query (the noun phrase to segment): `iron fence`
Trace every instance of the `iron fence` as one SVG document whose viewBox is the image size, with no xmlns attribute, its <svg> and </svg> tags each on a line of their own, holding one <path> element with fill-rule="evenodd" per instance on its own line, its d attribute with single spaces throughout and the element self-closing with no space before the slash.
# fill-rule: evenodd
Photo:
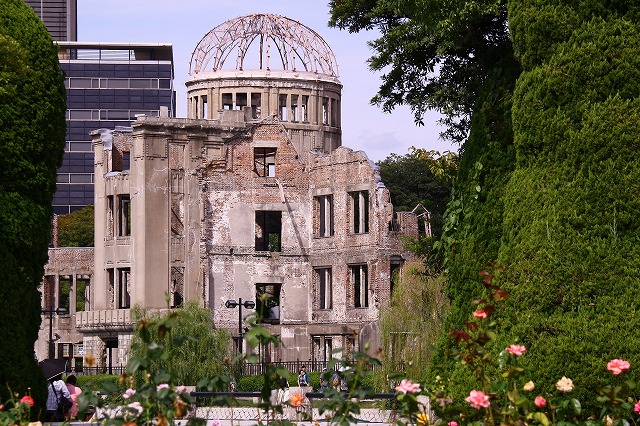
<svg viewBox="0 0 640 426">
<path fill-rule="evenodd" d="M 281 367 L 293 373 L 299 372 L 302 366 L 306 367 L 308 372 L 320 372 L 328 367 L 329 361 L 308 360 L 310 361 L 295 360 L 297 361 L 250 363 L 243 363 L 241 367 L 235 368 L 232 374 L 242 376 L 256 376 L 261 375 L 270 367 Z M 67 373 L 79 375 L 92 375 L 105 374 L 120 375 L 125 372 L 127 366 L 109 366 L 107 367 L 84 367 L 77 369 L 73 369 Z M 379 369 L 379 365 L 367 364 L 364 370 L 371 371 L 375 371 Z M 337 370 L 342 366 L 341 362 L 333 366 L 333 370 Z"/>
</svg>

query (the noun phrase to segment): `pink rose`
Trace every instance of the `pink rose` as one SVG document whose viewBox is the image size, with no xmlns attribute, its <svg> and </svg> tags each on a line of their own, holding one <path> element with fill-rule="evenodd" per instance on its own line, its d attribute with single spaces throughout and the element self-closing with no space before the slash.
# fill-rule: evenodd
<svg viewBox="0 0 640 426">
<path fill-rule="evenodd" d="M 458 426 L 458 423 L 455 421 L 450 421 L 449 423 L 448 421 L 448 426 Z"/>
<path fill-rule="evenodd" d="M 630 368 L 630 363 L 627 361 L 620 359 L 614 359 L 610 361 L 609 361 L 607 365 L 607 369 L 615 375 L 618 375 L 626 371 Z"/>
<path fill-rule="evenodd" d="M 122 396 L 123 396 L 123 399 L 128 399 L 133 396 L 136 392 L 134 389 L 130 388 L 126 390 Z"/>
<path fill-rule="evenodd" d="M 31 407 L 33 407 L 35 405 L 34 401 L 31 396 L 27 395 L 26 395 L 21 398 L 20 403 L 26 403 Z"/>
<path fill-rule="evenodd" d="M 634 411 L 639 414 L 640 414 L 640 400 L 635 404 L 634 409 Z"/>
<path fill-rule="evenodd" d="M 485 408 L 490 405 L 489 400 L 489 396 L 486 395 L 481 391 L 472 390 L 469 396 L 465 399 L 472 407 L 476 409 Z"/>
<path fill-rule="evenodd" d="M 473 313 L 473 316 L 476 318 L 480 318 L 482 319 L 487 318 L 488 315 L 487 314 L 483 309 L 479 309 Z"/>
<path fill-rule="evenodd" d="M 170 386 L 167 384 L 161 384 L 157 385 L 157 389 L 158 393 L 161 389 L 168 389 Z"/>
<path fill-rule="evenodd" d="M 413 383 L 411 380 L 403 379 L 397 387 L 395 388 L 398 392 L 406 394 L 407 393 L 415 393 L 420 392 L 421 388 L 420 389 L 420 384 L 416 383 Z"/>
<path fill-rule="evenodd" d="M 541 396 L 537 396 L 534 401 L 534 403 L 538 408 L 542 408 L 545 407 L 546 403 L 546 399 Z"/>
<path fill-rule="evenodd" d="M 519 345 L 513 344 L 506 348 L 507 352 L 513 355 L 518 357 L 522 355 L 525 351 L 526 353 L 526 347 L 523 345 Z"/>
</svg>

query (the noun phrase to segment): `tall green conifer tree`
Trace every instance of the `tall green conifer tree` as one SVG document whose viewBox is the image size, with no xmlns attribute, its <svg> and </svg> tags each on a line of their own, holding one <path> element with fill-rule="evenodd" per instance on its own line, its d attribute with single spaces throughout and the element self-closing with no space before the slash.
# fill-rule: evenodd
<svg viewBox="0 0 640 426">
<path fill-rule="evenodd" d="M 56 171 L 61 162 L 65 141 L 65 92 L 62 75 L 57 59 L 57 51 L 44 25 L 31 9 L 22 0 L 0 0 L 0 110 L 0 236 L 0 261 L 3 278 L 0 282 L 0 300 L 4 301 L 0 314 L 0 396 L 3 402 L 7 396 L 7 384 L 13 391 L 24 394 L 29 387 L 38 407 L 43 409 L 46 399 L 46 386 L 34 356 L 34 345 L 41 320 L 39 287 L 47 259 L 52 211 L 52 196 L 55 191 Z"/>
</svg>

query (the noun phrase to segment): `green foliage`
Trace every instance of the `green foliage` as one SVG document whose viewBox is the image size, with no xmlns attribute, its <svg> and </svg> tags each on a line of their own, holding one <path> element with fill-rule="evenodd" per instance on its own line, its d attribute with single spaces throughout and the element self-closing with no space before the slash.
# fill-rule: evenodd
<svg viewBox="0 0 640 426">
<path fill-rule="evenodd" d="M 387 377 L 392 374 L 402 372 L 408 377 L 416 379 L 425 379 L 432 358 L 434 346 L 437 342 L 442 331 L 447 305 L 443 290 L 444 280 L 443 275 L 436 278 L 423 274 L 423 266 L 407 264 L 400 281 L 394 288 L 390 306 L 380 313 L 382 356 L 382 371 L 376 375 L 376 389 L 388 391 Z"/>
<path fill-rule="evenodd" d="M 2 237 L 0 248 L 3 276 L 0 286 L 0 297 L 7 304 L 0 315 L 0 342 L 11 342 L 0 353 L 0 398 L 5 401 L 8 396 L 5 384 L 10 383 L 14 391 L 24 395 L 29 387 L 37 405 L 32 414 L 43 408 L 46 396 L 45 383 L 33 357 L 33 346 L 37 338 L 40 321 L 40 296 L 38 289 L 43 275 L 50 238 L 51 202 L 55 187 L 57 168 L 61 163 L 65 139 L 65 91 L 57 57 L 57 50 L 41 21 L 22 0 L 0 0 L 0 117 L 0 233 Z"/>
<path fill-rule="evenodd" d="M 103 387 L 105 382 L 110 382 L 113 386 L 117 386 L 119 377 L 115 375 L 102 374 L 98 375 L 87 376 L 81 375 L 77 376 L 77 386 L 81 388 L 85 392 L 90 392 L 99 391 Z"/>
<path fill-rule="evenodd" d="M 442 155 L 438 152 L 427 152 L 414 148 L 411 153 L 401 156 L 394 154 L 389 155 L 386 159 L 376 163 L 380 168 L 380 175 L 385 185 L 390 191 L 391 200 L 395 211 L 413 211 L 420 203 L 430 214 L 433 236 L 437 238 L 441 235 L 442 221 L 442 216 L 451 193 L 451 184 L 446 177 L 456 168 L 455 153 L 451 159 L 446 153 Z M 441 165 L 444 161 L 447 170 L 443 171 Z M 417 213 L 423 213 L 420 209 Z"/>
<path fill-rule="evenodd" d="M 259 392 L 264 385 L 264 377 L 260 375 L 261 376 L 242 376 L 239 380 L 237 386 L 237 391 L 246 392 Z"/>
<path fill-rule="evenodd" d="M 154 357 L 149 368 L 162 370 L 171 375 L 174 384 L 183 385 L 195 385 L 200 379 L 222 373 L 229 366 L 224 363 L 225 359 L 229 360 L 230 337 L 227 331 L 222 329 L 214 329 L 210 310 L 199 306 L 194 302 L 187 302 L 184 307 L 177 310 L 171 325 L 172 334 L 167 333 L 166 327 L 152 328 L 138 328 L 133 340 L 130 355 L 130 363 L 145 356 L 145 351 L 150 351 L 143 343 L 145 339 L 152 338 L 158 340 L 159 346 L 152 351 L 164 350 L 168 355 Z M 158 313 L 149 315 L 137 310 L 136 314 L 141 324 L 148 323 L 155 323 L 164 319 L 164 314 Z M 138 384 L 145 378 L 137 377 Z M 159 335 L 146 336 L 160 331 Z"/>
<path fill-rule="evenodd" d="M 456 208 L 445 219 L 444 244 L 448 248 L 449 292 L 452 302 L 449 330 L 463 326 L 470 311 L 465 302 L 479 297 L 471 284 L 472 268 L 494 259 L 508 268 L 500 277 L 500 285 L 511 293 L 511 300 L 496 318 L 500 320 L 495 346 L 487 346 L 493 355 L 507 344 L 518 339 L 532 351 L 522 362 L 528 371 L 535 372 L 536 384 L 548 390 L 562 375 L 573 378 L 575 399 L 582 400 L 581 417 L 600 414 L 596 391 L 611 380 L 601 361 L 616 358 L 633 359 L 640 346 L 636 308 L 640 303 L 635 287 L 640 279 L 638 237 L 640 159 L 638 155 L 638 136 L 640 132 L 640 32 L 637 25 L 640 7 L 632 2 L 569 2 L 536 0 L 531 2 L 509 2 L 509 22 L 517 55 L 523 66 L 514 90 L 506 90 L 502 106 L 513 127 L 513 144 L 508 137 L 493 139 L 504 142 L 478 145 L 493 162 L 478 160 L 470 143 L 477 134 L 495 135 L 501 121 L 496 120 L 475 122 L 461 158 L 461 177 L 456 189 Z M 435 364 L 446 366 L 452 380 L 472 387 L 467 373 L 446 361 L 452 347 L 443 342 Z M 487 87 L 487 94 L 500 100 L 500 89 Z M 638 382 L 640 374 L 636 369 L 627 378 Z"/>
<path fill-rule="evenodd" d="M 58 216 L 58 246 L 63 247 L 94 247 L 94 205 L 88 205 L 81 209 L 66 215 L 62 215 Z"/>
<path fill-rule="evenodd" d="M 443 136 L 461 142 L 467 135 L 471 117 L 480 90 L 483 86 L 488 73 L 504 58 L 511 57 L 513 53 L 507 29 L 507 15 L 506 2 L 502 0 L 449 1 L 437 0 L 332 0 L 330 25 L 354 32 L 375 28 L 380 31 L 381 37 L 369 43 L 374 53 L 369 60 L 370 69 L 382 72 L 382 84 L 372 102 L 381 105 L 384 111 L 390 111 L 399 105 L 410 105 L 417 123 L 422 124 L 422 118 L 426 110 L 437 110 L 445 116 L 443 123 L 448 127 Z"/>
</svg>

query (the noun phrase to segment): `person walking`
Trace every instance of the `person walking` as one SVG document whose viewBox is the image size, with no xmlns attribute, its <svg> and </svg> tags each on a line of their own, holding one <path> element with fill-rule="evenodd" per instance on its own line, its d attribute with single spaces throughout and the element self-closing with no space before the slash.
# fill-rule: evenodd
<svg viewBox="0 0 640 426">
<path fill-rule="evenodd" d="M 306 366 L 303 365 L 300 370 L 299 373 L 297 381 L 299 387 L 305 387 L 309 385 L 309 379 L 308 375 L 306 371 Z"/>
<path fill-rule="evenodd" d="M 62 422 L 65 420 L 64 415 L 58 408 L 62 397 L 70 399 L 70 394 L 62 378 L 62 372 L 50 378 L 48 384 L 48 393 L 46 407 L 45 422 Z"/>
<path fill-rule="evenodd" d="M 76 419 L 78 412 L 78 396 L 82 393 L 82 389 L 76 386 L 77 380 L 75 375 L 69 375 L 66 380 L 66 386 L 69 392 L 72 403 L 72 407 L 67 414 L 67 419 Z"/>
</svg>

